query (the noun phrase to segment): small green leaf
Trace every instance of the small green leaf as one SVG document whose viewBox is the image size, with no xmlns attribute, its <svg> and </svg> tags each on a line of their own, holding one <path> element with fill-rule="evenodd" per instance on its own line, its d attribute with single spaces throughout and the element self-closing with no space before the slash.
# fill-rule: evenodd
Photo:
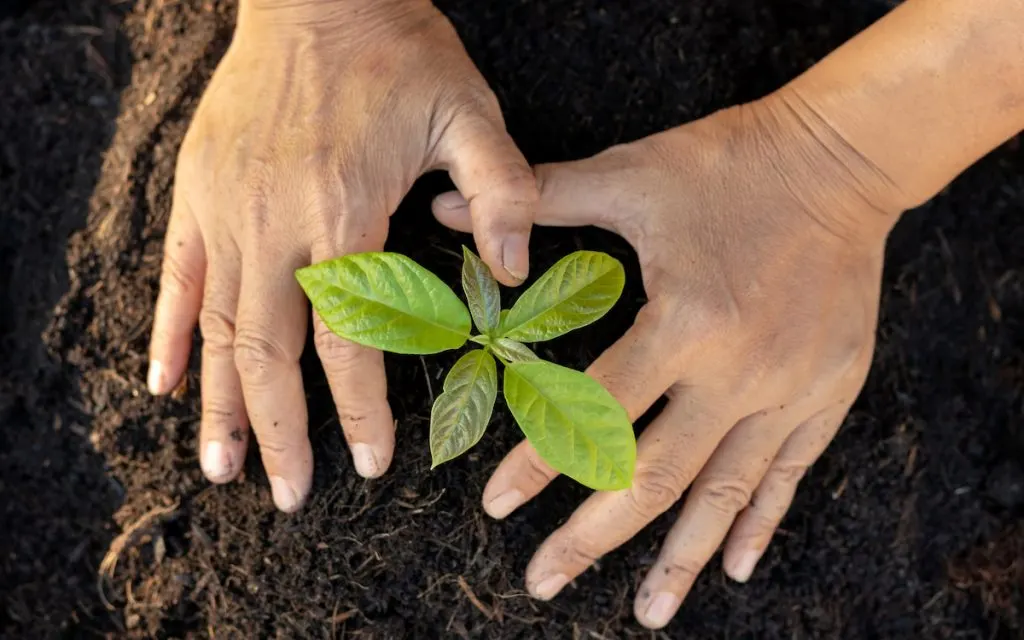
<svg viewBox="0 0 1024 640">
<path fill-rule="evenodd" d="M 482 436 L 490 419 L 497 394 L 497 369 L 493 357 L 485 351 L 477 349 L 464 354 L 452 368 L 446 377 L 443 386 L 443 392 L 436 400 L 432 408 L 429 437 L 433 468 L 462 454 L 476 444 Z"/>
<path fill-rule="evenodd" d="M 596 321 L 613 306 L 621 294 L 625 279 L 624 270 L 620 262 L 603 252 L 577 251 L 563 258 L 544 274 L 518 299 L 501 324 L 501 336 L 523 342 L 532 342 L 549 340 Z"/>
<path fill-rule="evenodd" d="M 544 361 L 509 363 L 504 373 L 504 393 L 507 404 L 520 427 L 541 458 L 558 471 L 595 490 L 617 490 L 629 487 L 632 482 L 636 456 L 636 443 L 633 429 L 625 410 L 598 382 L 583 373 Z"/>
<path fill-rule="evenodd" d="M 405 354 L 428 354 L 458 348 L 467 341 L 471 327 L 469 312 L 453 291 L 436 276 L 406 256 L 388 252 L 371 252 L 349 255 L 296 270 L 296 277 L 321 319 L 332 332 L 347 340 L 386 351 Z"/>
<path fill-rule="evenodd" d="M 492 341 L 489 346 L 494 354 L 505 363 L 522 362 L 534 361 L 539 359 L 528 347 L 517 341 L 505 338 L 499 338 Z"/>
<path fill-rule="evenodd" d="M 487 265 L 477 256 L 463 245 L 464 262 L 462 272 L 462 284 L 473 320 L 480 331 L 487 334 L 493 333 L 499 325 L 500 315 L 500 294 L 498 284 Z"/>
</svg>

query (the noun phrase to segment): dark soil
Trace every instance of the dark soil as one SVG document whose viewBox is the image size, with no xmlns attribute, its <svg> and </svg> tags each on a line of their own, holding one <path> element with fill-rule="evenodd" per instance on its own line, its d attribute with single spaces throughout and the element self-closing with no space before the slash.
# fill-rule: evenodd
<svg viewBox="0 0 1024 640">
<path fill-rule="evenodd" d="M 526 598 L 521 577 L 532 550 L 585 496 L 582 488 L 561 480 L 506 522 L 487 520 L 478 503 L 487 475 L 519 436 L 503 412 L 475 452 L 431 473 L 426 436 L 430 394 L 453 357 L 388 359 L 391 398 L 401 433 L 393 471 L 384 479 L 365 483 L 354 474 L 315 358 L 306 367 L 317 468 L 314 498 L 301 514 L 275 513 L 255 454 L 242 481 L 218 488 L 203 482 L 194 453 L 198 413 L 198 362 L 178 397 L 154 401 L 144 390 L 146 347 L 176 152 L 199 96 L 230 36 L 234 3 L 208 0 L 39 0 L 23 15 L 0 25 L 0 635 L 21 638 L 106 634 L 117 637 L 291 637 L 434 638 L 444 636 L 512 638 L 728 637 L 1023 638 L 1024 460 L 1024 152 L 1014 142 L 993 153 L 927 206 L 906 216 L 891 238 L 875 367 L 863 394 L 837 439 L 806 479 L 782 531 L 748 586 L 732 585 L 713 561 L 672 626 L 660 636 L 640 629 L 631 618 L 632 595 L 672 519 L 666 515 L 548 605 Z M 878 0 L 723 0 L 483 2 L 442 1 L 505 106 L 510 130 L 532 161 L 579 157 L 761 95 L 789 79 L 885 12 L 891 3 Z M 549 358 L 583 368 L 627 326 L 642 297 L 634 260 L 622 242 L 594 230 L 538 231 L 534 246 L 538 271 L 576 246 L 612 251 L 632 266 L 625 302 L 599 324 L 553 344 Z M 394 219 L 389 248 L 410 254 L 454 283 L 459 261 L 446 252 L 465 240 L 433 223 L 426 203 L 446 182 L 437 176 L 418 186 Z M 107 569 L 100 600 L 97 577 L 104 556 L 118 561 Z"/>
</svg>

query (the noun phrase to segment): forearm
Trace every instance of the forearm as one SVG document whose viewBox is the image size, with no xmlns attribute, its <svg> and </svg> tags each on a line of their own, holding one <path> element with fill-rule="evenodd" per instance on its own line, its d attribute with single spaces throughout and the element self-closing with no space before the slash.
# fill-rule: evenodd
<svg viewBox="0 0 1024 640">
<path fill-rule="evenodd" d="M 257 24 L 273 28 L 298 26 L 336 33 L 351 30 L 353 37 L 374 38 L 372 31 L 368 32 L 367 25 L 398 24 L 426 11 L 431 18 L 435 13 L 431 0 L 240 0 L 238 26 Z"/>
<path fill-rule="evenodd" d="M 979 158 L 1024 128 L 1024 0 L 909 0 L 778 92 L 778 96 L 821 140 L 841 140 L 840 154 L 850 156 L 856 180 L 865 185 L 873 202 L 885 201 L 898 212 L 926 201 Z"/>
</svg>

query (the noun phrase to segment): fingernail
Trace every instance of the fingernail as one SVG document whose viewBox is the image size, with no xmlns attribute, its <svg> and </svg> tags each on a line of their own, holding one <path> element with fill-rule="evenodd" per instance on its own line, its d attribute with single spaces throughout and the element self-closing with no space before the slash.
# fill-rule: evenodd
<svg viewBox="0 0 1024 640">
<path fill-rule="evenodd" d="M 224 447 L 221 442 L 214 440 L 207 442 L 202 452 L 201 459 L 201 468 L 208 479 L 215 481 L 229 475 L 232 470 L 232 466 L 230 457 L 227 451 Z"/>
<path fill-rule="evenodd" d="M 154 395 L 158 395 L 165 392 L 164 385 L 162 377 L 163 367 L 159 361 L 150 361 L 147 377 L 147 386 L 150 393 Z"/>
<path fill-rule="evenodd" d="M 442 194 L 436 197 L 435 201 L 438 206 L 447 210 L 455 210 L 464 208 L 468 206 L 468 203 L 458 191 L 450 191 Z"/>
<path fill-rule="evenodd" d="M 284 478 L 277 476 L 270 476 L 269 480 L 271 485 L 273 499 L 279 510 L 286 512 L 291 512 L 298 508 L 299 504 L 299 496 Z"/>
<path fill-rule="evenodd" d="M 487 503 L 485 509 L 490 516 L 497 519 L 505 518 L 524 502 L 524 495 L 518 490 L 513 489 L 500 494 L 496 497 Z"/>
<path fill-rule="evenodd" d="M 356 443 L 351 445 L 351 452 L 355 468 L 358 474 L 365 478 L 371 478 L 375 477 L 379 474 L 380 468 L 373 450 L 369 445 L 362 443 Z"/>
<path fill-rule="evenodd" d="M 654 627 L 662 627 L 668 624 L 680 604 L 679 598 L 675 594 L 668 592 L 660 592 L 652 600 L 645 611 L 645 620 L 648 625 Z"/>
<path fill-rule="evenodd" d="M 568 577 L 564 574 L 556 574 L 543 579 L 537 583 L 532 590 L 534 597 L 543 600 L 548 600 L 554 597 L 568 582 Z"/>
<path fill-rule="evenodd" d="M 759 550 L 753 549 L 743 553 L 738 561 L 733 566 L 730 575 L 736 582 L 744 583 L 748 581 L 752 574 L 763 552 Z"/>
<path fill-rule="evenodd" d="M 504 241 L 502 255 L 502 262 L 503 266 L 508 273 L 519 280 L 525 280 L 528 274 L 529 267 L 528 256 L 528 239 L 526 235 L 522 233 L 512 233 L 507 236 Z"/>
</svg>

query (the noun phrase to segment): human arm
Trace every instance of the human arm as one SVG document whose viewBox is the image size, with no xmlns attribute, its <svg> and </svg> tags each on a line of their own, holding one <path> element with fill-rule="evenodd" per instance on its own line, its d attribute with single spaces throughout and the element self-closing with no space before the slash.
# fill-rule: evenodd
<svg viewBox="0 0 1024 640">
<path fill-rule="evenodd" d="M 537 191 L 530 169 L 505 130 L 497 100 L 468 57 L 450 23 L 427 0 L 241 0 L 235 36 L 200 103 L 180 151 L 151 340 L 148 386 L 156 395 L 170 392 L 186 370 L 195 324 L 202 333 L 200 460 L 205 475 L 214 482 L 228 482 L 242 470 L 250 427 L 255 434 L 277 507 L 290 512 L 301 506 L 311 486 L 313 463 L 307 432 L 307 407 L 299 365 L 309 322 L 309 306 L 293 274 L 296 268 L 348 253 L 383 249 L 390 216 L 417 177 L 433 169 L 447 170 L 462 193 L 473 202 L 477 247 L 497 278 L 508 285 L 520 282 L 528 270 L 527 242 Z M 314 339 L 358 473 L 368 478 L 382 474 L 390 464 L 394 445 L 394 422 L 387 400 L 382 354 L 337 338 L 314 316 Z"/>
<path fill-rule="evenodd" d="M 709 560 L 724 541 L 723 568 L 737 581 L 748 579 L 791 502 L 799 480 L 828 444 L 863 385 L 873 353 L 885 238 L 903 210 L 927 200 L 968 165 L 1024 127 L 1024 2 L 1005 0 L 911 0 L 791 83 L 765 98 L 579 161 L 536 167 L 541 196 L 537 222 L 556 226 L 596 225 L 622 234 L 637 251 L 649 300 L 628 332 L 588 369 L 637 419 L 664 393 L 669 403 L 639 438 L 635 480 L 631 490 L 595 493 L 541 546 L 527 569 L 526 585 L 534 596 L 549 599 L 602 555 L 628 540 L 687 492 L 678 519 L 636 595 L 635 614 L 643 624 L 656 628 L 666 625 Z M 526 442 L 508 454 L 484 490 L 485 509 L 502 518 L 543 489 L 555 474 Z M 454 228 L 469 228 L 459 197 L 445 194 L 435 204 L 435 215 Z"/>
</svg>

